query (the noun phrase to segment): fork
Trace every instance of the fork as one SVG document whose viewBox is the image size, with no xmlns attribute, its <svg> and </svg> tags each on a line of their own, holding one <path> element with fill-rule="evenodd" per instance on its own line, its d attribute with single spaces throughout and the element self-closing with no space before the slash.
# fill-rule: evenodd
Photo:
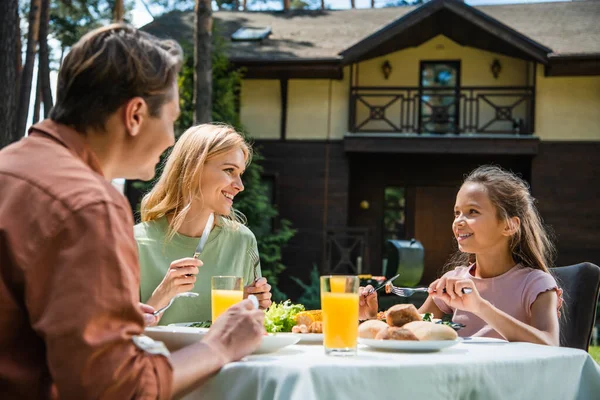
<svg viewBox="0 0 600 400">
<path fill-rule="evenodd" d="M 260 260 L 260 258 L 258 254 L 254 249 L 255 248 L 249 248 L 248 250 L 248 254 L 251 260 L 253 266 L 254 282 L 255 282 L 259 279 L 258 272 L 258 267 Z"/>
<path fill-rule="evenodd" d="M 428 288 L 406 288 L 396 287 L 392 285 L 392 287 L 391 291 L 398 296 L 403 297 L 409 297 L 418 292 L 428 292 Z M 462 291 L 464 294 L 468 294 L 472 292 L 472 288 L 463 288 Z M 446 289 L 444 287 L 443 292 L 446 293 Z"/>
<path fill-rule="evenodd" d="M 180 293 L 174 296 L 167 305 L 153 312 L 153 315 L 156 316 L 167 310 L 173 303 L 175 299 L 182 297 L 196 297 L 200 294 L 193 292 L 183 292 L 185 293 Z"/>
</svg>

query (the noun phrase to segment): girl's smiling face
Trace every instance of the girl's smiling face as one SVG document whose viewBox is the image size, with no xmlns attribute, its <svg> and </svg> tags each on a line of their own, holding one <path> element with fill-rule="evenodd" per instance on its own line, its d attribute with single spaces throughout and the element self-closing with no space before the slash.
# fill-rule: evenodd
<svg viewBox="0 0 600 400">
<path fill-rule="evenodd" d="M 203 166 L 201 182 L 202 206 L 219 215 L 229 215 L 233 204 L 234 198 L 238 193 L 244 190 L 244 186 L 241 179 L 241 176 L 245 170 L 246 160 L 242 149 L 236 148 L 210 159 Z"/>
<path fill-rule="evenodd" d="M 491 201 L 484 186 L 478 183 L 465 183 L 458 192 L 454 209 L 454 220 L 452 228 L 460 250 L 467 253 L 484 253 L 490 250 L 496 250 L 501 246 L 508 247 L 511 231 L 508 226 L 507 222 L 500 220 L 498 216 L 498 211 Z"/>
</svg>

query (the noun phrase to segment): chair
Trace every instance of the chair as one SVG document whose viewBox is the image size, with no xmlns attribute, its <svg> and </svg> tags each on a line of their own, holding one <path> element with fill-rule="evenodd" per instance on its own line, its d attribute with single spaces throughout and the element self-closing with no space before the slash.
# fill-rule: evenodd
<svg viewBox="0 0 600 400">
<path fill-rule="evenodd" d="M 593 327 L 595 322 L 600 284 L 600 268 L 592 263 L 586 262 L 564 267 L 551 268 L 552 273 L 558 281 L 558 285 L 563 289 L 564 293 L 563 315 L 560 320 L 560 346 L 565 347 L 577 348 L 587 351 L 589 346 Z"/>
</svg>

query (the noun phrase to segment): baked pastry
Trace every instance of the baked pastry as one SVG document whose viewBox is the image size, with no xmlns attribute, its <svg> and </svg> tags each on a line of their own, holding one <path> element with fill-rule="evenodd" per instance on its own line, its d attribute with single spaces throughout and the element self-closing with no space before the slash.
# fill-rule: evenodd
<svg viewBox="0 0 600 400">
<path fill-rule="evenodd" d="M 385 329 L 389 326 L 385 322 L 378 320 L 367 320 L 359 325 L 358 330 L 358 336 L 361 338 L 370 339 L 374 339 L 377 334 L 383 329 Z"/>
<path fill-rule="evenodd" d="M 401 327 L 407 323 L 414 321 L 423 321 L 416 307 L 412 304 L 398 304 L 393 306 L 387 311 L 386 316 L 386 321 L 389 326 Z"/>
<path fill-rule="evenodd" d="M 309 333 L 309 331 L 308 327 L 304 324 L 299 324 L 301 325 L 296 325 L 292 327 L 292 333 Z"/>
<path fill-rule="evenodd" d="M 455 330 L 450 327 L 443 324 L 421 321 L 416 321 L 405 324 L 403 328 L 411 331 L 420 340 L 455 340 L 458 336 Z"/>
<path fill-rule="evenodd" d="M 410 330 L 402 328 L 386 326 L 385 328 L 380 330 L 375 337 L 375 339 L 382 340 L 402 340 L 415 341 L 420 340 Z"/>
<path fill-rule="evenodd" d="M 316 321 L 312 323 L 311 323 L 309 327 L 309 332 L 312 333 L 323 333 L 322 322 L 323 321 Z"/>
</svg>

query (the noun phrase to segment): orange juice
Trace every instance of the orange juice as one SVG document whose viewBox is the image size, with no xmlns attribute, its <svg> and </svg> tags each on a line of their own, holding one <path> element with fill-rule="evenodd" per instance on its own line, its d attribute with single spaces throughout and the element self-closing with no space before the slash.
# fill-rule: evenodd
<svg viewBox="0 0 600 400">
<path fill-rule="evenodd" d="M 235 304 L 243 300 L 243 291 L 239 290 L 229 290 L 213 289 L 211 292 L 212 314 L 212 321 L 213 321 L 230 307 Z"/>
<path fill-rule="evenodd" d="M 333 293 L 345 293 L 346 291 L 346 277 L 344 276 L 332 276 L 330 279 L 330 291 Z"/>
<path fill-rule="evenodd" d="M 357 344 L 358 328 L 359 294 L 355 293 L 332 293 L 326 292 L 321 294 L 321 299 L 323 319 L 324 347 L 330 349 L 355 348 Z"/>
</svg>

